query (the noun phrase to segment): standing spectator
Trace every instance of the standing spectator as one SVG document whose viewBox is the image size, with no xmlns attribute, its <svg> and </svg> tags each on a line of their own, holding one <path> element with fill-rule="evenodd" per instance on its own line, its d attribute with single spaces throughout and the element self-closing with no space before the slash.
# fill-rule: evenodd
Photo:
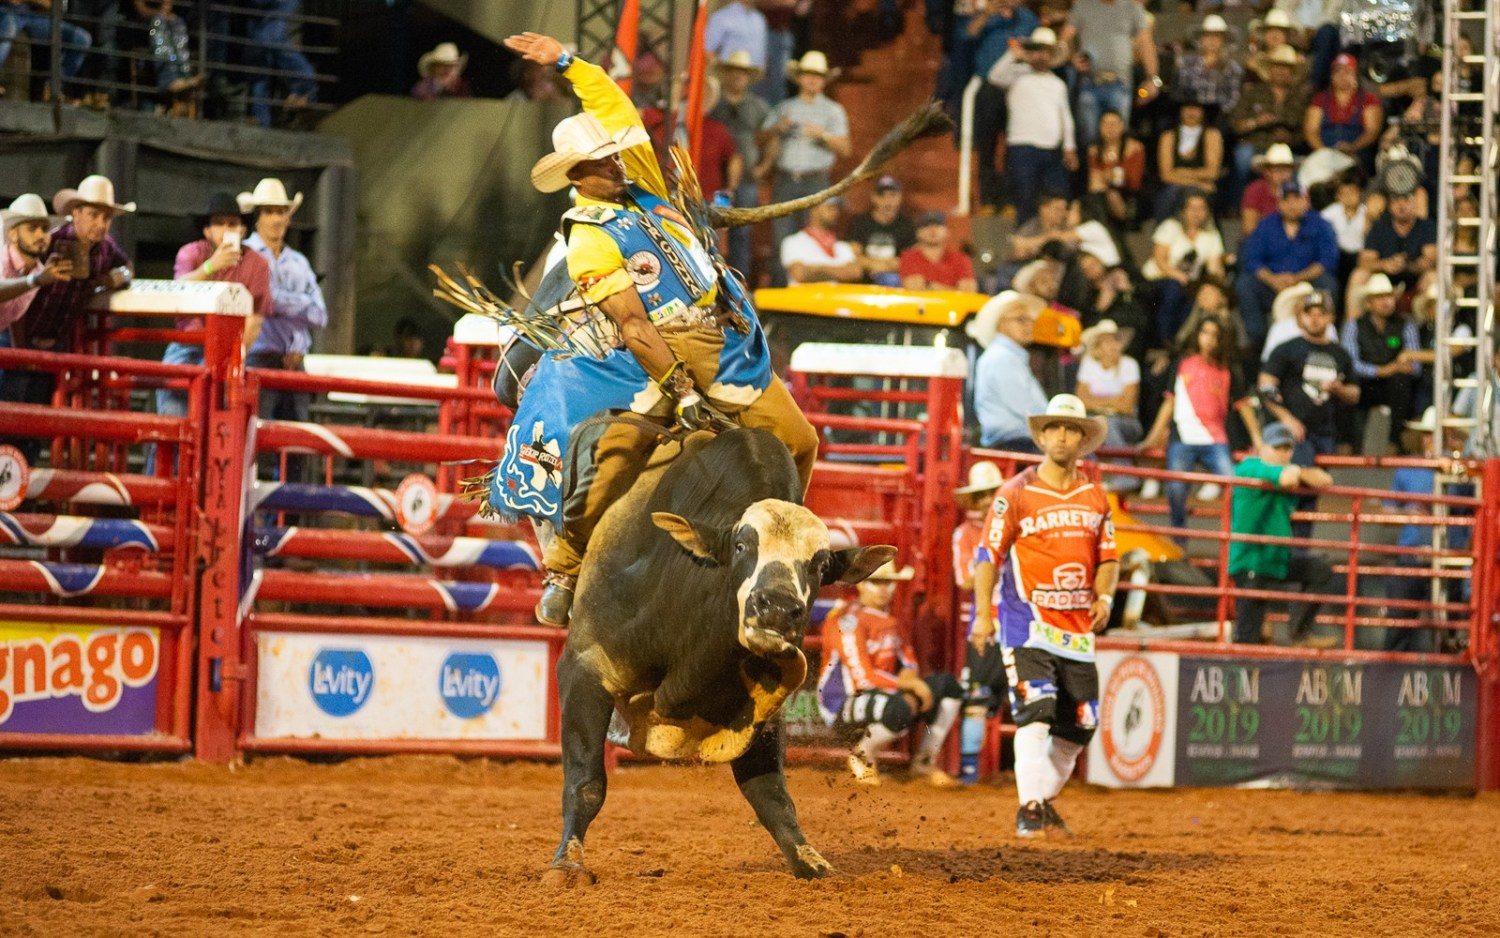
<svg viewBox="0 0 1500 938">
<path fill-rule="evenodd" d="M 887 175 L 879 178 L 875 184 L 869 210 L 852 218 L 846 232 L 847 240 L 861 264 L 866 278 L 875 284 L 892 287 L 901 287 L 900 255 L 918 242 L 915 228 L 901 211 L 903 191 L 896 177 Z"/>
<path fill-rule="evenodd" d="M 704 37 L 704 49 L 713 61 L 722 60 L 739 50 L 747 53 L 750 66 L 762 70 L 766 67 L 768 32 L 767 17 L 749 0 L 730 0 L 708 17 Z"/>
<path fill-rule="evenodd" d="M 1255 154 L 1267 154 L 1276 143 L 1289 145 L 1300 140 L 1308 104 L 1308 90 L 1295 82 L 1299 58 L 1294 49 L 1286 44 L 1271 50 L 1266 60 L 1266 81 L 1248 85 L 1230 115 L 1227 123 L 1238 139 L 1234 158 L 1237 189 L 1242 190 L 1249 184 Z"/>
<path fill-rule="evenodd" d="M 182 246 L 176 256 L 173 273 L 174 280 L 232 282 L 242 284 L 252 296 L 253 312 L 246 320 L 243 341 L 246 347 L 255 342 L 263 323 L 272 310 L 270 268 L 263 257 L 242 247 L 246 224 L 235 196 L 226 192 L 213 194 L 194 226 L 201 237 Z M 181 417 L 187 415 L 188 397 L 184 391 L 161 388 L 156 391 L 156 412 L 162 416 Z M 205 358 L 202 344 L 173 342 L 166 349 L 162 361 L 168 364 L 201 365 Z M 204 327 L 203 317 L 181 317 L 175 325 L 179 331 L 201 331 Z M 147 451 L 145 474 L 155 475 L 156 448 L 153 444 Z"/>
<path fill-rule="evenodd" d="M 1268 81 L 1273 57 L 1276 50 L 1283 47 L 1294 48 L 1292 37 L 1292 24 L 1288 15 L 1282 10 L 1272 8 L 1260 22 L 1258 32 L 1253 41 L 1257 50 L 1250 60 L 1250 74 L 1262 81 Z M 1299 60 L 1297 79 L 1299 84 L 1306 84 L 1306 69 Z"/>
<path fill-rule="evenodd" d="M 1340 285 L 1347 285 L 1363 251 L 1370 224 L 1370 218 L 1364 196 L 1364 188 L 1358 172 L 1351 171 L 1339 176 L 1336 186 L 1336 199 L 1319 212 L 1334 230 L 1340 251 L 1339 265 L 1335 275 L 1335 282 Z"/>
<path fill-rule="evenodd" d="M 1236 485 L 1231 500 L 1231 534 L 1288 538 L 1294 534 L 1291 517 L 1299 496 L 1286 490 L 1300 488 L 1321 489 L 1333 484 L 1330 476 L 1321 469 L 1290 464 L 1294 442 L 1294 432 L 1277 422 L 1265 427 L 1258 455 L 1242 460 L 1234 472 L 1236 477 L 1268 483 L 1273 489 Z M 1231 540 L 1227 570 L 1240 590 L 1285 590 L 1294 585 L 1306 593 L 1323 594 L 1334 577 L 1332 568 L 1319 556 L 1281 544 Z M 1244 644 L 1263 643 L 1263 623 L 1268 600 L 1237 597 L 1233 641 Z M 1288 635 L 1277 644 L 1302 644 L 1309 640 L 1319 606 L 1318 602 L 1300 602 L 1288 608 Z"/>
<path fill-rule="evenodd" d="M 1175 335 L 1188 318 L 1192 303 L 1188 287 L 1206 274 L 1218 279 L 1224 278 L 1224 243 L 1215 225 L 1207 196 L 1194 190 L 1185 197 L 1176 216 L 1165 220 L 1158 225 L 1152 237 L 1153 255 L 1142 268 L 1143 275 L 1156 289 L 1157 334 L 1165 339 Z"/>
<path fill-rule="evenodd" d="M 1436 225 L 1432 220 L 1417 217 L 1415 193 L 1390 197 L 1386 212 L 1373 222 L 1365 239 L 1365 247 L 1360 253 L 1357 269 L 1351 275 L 1348 286 L 1349 300 L 1353 300 L 1367 281 L 1376 273 L 1384 273 L 1396 285 L 1407 291 L 1422 293 L 1436 268 Z M 1351 302 L 1346 308 L 1354 312 L 1358 308 Z"/>
<path fill-rule="evenodd" d="M 1141 373 L 1138 361 L 1125 354 L 1119 327 L 1113 320 L 1104 319 L 1083 332 L 1081 342 L 1085 352 L 1078 369 L 1075 393 L 1084 403 L 1090 414 L 1103 417 L 1107 422 L 1106 446 L 1116 448 L 1134 446 L 1143 436 L 1138 414 Z"/>
<path fill-rule="evenodd" d="M 780 243 L 779 253 L 781 266 L 786 272 L 789 285 L 819 282 L 857 282 L 861 277 L 862 269 L 854 252 L 848 243 L 839 239 L 837 232 L 841 203 L 836 197 L 819 204 L 809 211 L 807 227 L 790 235 Z"/>
<path fill-rule="evenodd" d="M 1279 194 L 1283 185 L 1293 179 L 1295 163 L 1291 147 L 1283 143 L 1271 144 L 1264 154 L 1256 158 L 1260 175 L 1244 189 L 1240 210 L 1241 233 L 1246 236 L 1257 227 L 1262 219 L 1276 213 L 1278 209 Z"/>
<path fill-rule="evenodd" d="M 1076 0 L 1071 10 L 1071 21 L 1078 29 L 1080 50 L 1073 63 L 1079 72 L 1078 121 L 1087 137 L 1085 144 L 1091 144 L 1101 114 L 1107 109 L 1120 114 L 1128 126 L 1136 97 L 1144 104 L 1154 99 L 1161 92 L 1157 51 L 1150 20 L 1142 6 L 1132 0 Z M 1138 59 L 1146 78 L 1138 89 L 1132 87 L 1134 63 Z"/>
<path fill-rule="evenodd" d="M 1338 248 L 1333 229 L 1321 216 L 1309 212 L 1309 200 L 1298 182 L 1288 181 L 1281 188 L 1277 214 L 1263 219 L 1241 244 L 1240 269 L 1236 284 L 1242 318 L 1246 326 L 1252 349 L 1258 349 L 1266 336 L 1268 315 L 1277 293 L 1300 282 L 1309 282 L 1330 293 L 1335 286 L 1331 274 L 1337 269 Z"/>
<path fill-rule="evenodd" d="M 1244 67 L 1228 55 L 1226 47 L 1228 28 L 1226 21 L 1218 14 L 1210 14 L 1204 18 L 1198 33 L 1196 52 L 1184 56 L 1178 67 L 1174 82 L 1174 91 L 1179 100 L 1196 101 L 1212 107 L 1217 115 L 1228 116 L 1234 109 L 1240 96 L 1244 78 Z"/>
<path fill-rule="evenodd" d="M 1206 123 L 1206 109 L 1200 102 L 1184 101 L 1179 106 L 1179 117 L 1177 125 L 1159 138 L 1157 158 L 1161 187 L 1156 198 L 1156 217 L 1159 222 L 1175 213 L 1187 193 L 1194 191 L 1204 193 L 1212 200 L 1223 165 L 1223 136 L 1217 128 Z"/>
<path fill-rule="evenodd" d="M 1138 200 L 1143 183 L 1146 164 L 1145 149 L 1141 142 L 1128 136 L 1124 119 L 1117 112 L 1105 111 L 1100 115 L 1095 142 L 1088 147 L 1088 214 L 1106 224 L 1116 241 L 1123 241 L 1126 230 L 1134 224 L 1138 214 Z"/>
<path fill-rule="evenodd" d="M 800 94 L 775 106 L 764 120 L 759 140 L 766 151 L 762 162 L 774 166 L 773 199 L 779 203 L 813 194 L 829 185 L 831 168 L 838 157 L 847 157 L 851 151 L 848 118 L 844 108 L 823 94 L 826 84 L 838 76 L 838 69 L 831 70 L 823 52 L 810 51 L 801 58 L 794 72 Z M 772 224 L 775 243 L 780 244 L 803 223 L 804 213 L 774 219 Z M 778 272 L 777 282 L 785 281 L 785 270 Z"/>
<path fill-rule="evenodd" d="M 245 0 L 245 6 L 260 12 L 249 18 L 249 49 L 262 72 L 252 76 L 249 85 L 251 114 L 262 127 L 272 126 L 272 106 L 276 101 L 273 96 L 278 73 L 285 76 L 287 95 L 283 102 L 285 107 L 292 110 L 302 108 L 316 100 L 318 89 L 314 69 L 293 38 L 289 18 L 301 14 L 302 0 Z"/>
<path fill-rule="evenodd" d="M 903 287 L 909 290 L 932 290 L 945 289 L 974 292 L 977 288 L 972 261 L 966 254 L 950 246 L 946 215 L 935 211 L 924 214 L 916 225 L 917 243 L 901 253 L 899 270 Z"/>
<path fill-rule="evenodd" d="M 303 358 L 311 349 L 313 331 L 324 328 L 328 322 L 327 307 L 315 274 L 306 256 L 287 244 L 287 232 L 292 218 L 304 196 L 288 197 L 284 184 L 278 178 L 262 179 L 251 193 L 240 193 L 237 203 L 242 211 L 253 215 L 254 232 L 244 244 L 269 264 L 271 279 L 271 308 L 247 357 L 246 367 L 303 371 Z M 307 421 L 312 395 L 293 391 L 263 391 L 260 414 L 267 419 Z M 288 477 L 299 478 L 305 458 L 288 459 Z"/>
<path fill-rule="evenodd" d="M 1230 447 L 1229 420 L 1231 412 L 1238 412 L 1248 428 L 1252 439 L 1258 442 L 1260 434 L 1252 400 L 1244 394 L 1244 383 L 1238 363 L 1238 341 L 1231 319 L 1214 313 L 1197 313 L 1190 322 L 1191 330 L 1177 346 L 1180 359 L 1164 379 L 1165 392 L 1142 448 L 1154 450 L 1166 446 L 1166 468 L 1173 472 L 1190 472 L 1200 467 L 1218 476 L 1232 476 L 1234 469 Z M 1165 484 L 1172 527 L 1186 528 L 1188 483 L 1174 480 Z"/>
<path fill-rule="evenodd" d="M 769 104 L 749 89 L 761 72 L 753 63 L 747 50 L 734 50 L 715 64 L 720 83 L 720 96 L 717 104 L 708 111 L 708 116 L 721 123 L 727 128 L 735 143 L 744 169 L 734 196 L 735 206 L 752 207 L 758 204 L 758 187 L 749 171 L 760 164 L 760 152 L 757 135 L 770 112 Z M 751 282 L 750 274 L 752 251 L 751 226 L 734 226 L 728 231 L 729 263 Z"/>
<path fill-rule="evenodd" d="M 1335 149 L 1354 158 L 1368 171 L 1373 168 L 1374 148 L 1384 126 L 1383 110 L 1378 95 L 1360 88 L 1358 76 L 1358 62 L 1352 55 L 1342 54 L 1334 58 L 1329 88 L 1314 96 L 1306 114 L 1304 132 L 1306 144 L 1314 150 L 1325 147 Z"/>
<path fill-rule="evenodd" d="M 1018 221 L 1025 222 L 1035 214 L 1038 193 L 1044 190 L 1068 193 L 1070 185 L 1069 174 L 1078 168 L 1074 126 L 1066 85 L 1051 69 L 1056 36 L 1052 30 L 1039 26 L 1025 42 L 1019 54 L 1013 49 L 1000 58 L 988 77 L 990 81 L 1007 91 L 1008 122 L 1006 164 Z"/>
<path fill-rule="evenodd" d="M 975 43 L 973 58 L 974 74 L 987 77 L 1015 41 L 1030 37 L 1039 25 L 1035 14 L 1016 0 L 994 0 L 990 4 L 978 7 L 969 20 L 966 31 Z M 980 85 L 974 101 L 973 136 L 975 149 L 978 155 L 978 181 L 981 206 L 992 210 L 999 208 L 1002 197 L 1002 179 L 996 165 L 996 150 L 1008 116 L 1005 89 L 986 79 Z"/>
<path fill-rule="evenodd" d="M 700 132 L 699 151 L 694 167 L 704 199 L 712 199 L 716 193 L 725 192 L 731 196 L 740 189 L 745 174 L 745 165 L 733 136 L 727 126 L 712 116 L 712 112 L 717 105 L 720 92 L 719 81 L 711 75 L 703 83 L 703 115 Z M 684 129 L 683 122 L 679 121 L 679 128 Z"/>
<path fill-rule="evenodd" d="M 1328 338 L 1328 329 L 1332 322 L 1332 311 L 1325 300 L 1318 303 L 1305 303 L 1297 318 L 1303 334 L 1278 346 L 1263 364 L 1257 383 L 1261 399 L 1272 415 L 1290 431 L 1296 444 L 1293 461 L 1302 466 L 1313 466 L 1317 456 L 1333 454 L 1336 443 L 1335 415 L 1339 404 L 1354 406 L 1360 401 L 1360 387 L 1354 380 L 1352 359 L 1342 346 Z M 1311 523 L 1299 523 L 1300 537 L 1311 533 Z M 1302 503 L 1307 511 L 1315 508 L 1316 498 L 1309 498 Z"/>
<path fill-rule="evenodd" d="M 16 37 L 22 35 L 28 38 L 34 46 L 46 48 L 51 42 L 52 16 L 46 9 L 26 0 L 0 0 L 0 68 L 7 61 Z M 65 80 L 77 76 L 83 65 L 87 51 L 93 43 L 92 36 L 86 31 L 64 20 L 60 24 L 63 47 L 60 52 L 60 67 Z"/>
<path fill-rule="evenodd" d="M 8 209 L 0 212 L 0 222 L 4 225 L 5 241 L 4 252 L 0 259 L 0 348 L 10 348 L 12 344 L 10 326 L 26 314 L 39 288 L 70 278 L 73 260 L 69 256 L 47 255 L 51 240 L 48 227 L 51 220 L 40 196 L 28 193 L 17 198 Z M 0 371 L 0 383 L 4 372 Z"/>
<path fill-rule="evenodd" d="M 71 216 L 69 221 L 51 233 L 51 254 L 71 260 L 67 276 L 39 286 L 22 318 L 12 324 L 12 339 L 17 348 L 70 352 L 88 302 L 101 292 L 121 289 L 131 282 L 132 270 L 129 258 L 109 231 L 116 216 L 135 211 L 135 203 L 117 203 L 113 182 L 101 175 L 90 175 L 75 189 L 63 189 L 55 194 L 52 205 L 59 215 Z M 45 371 L 11 371 L 0 388 L 0 402 L 51 404 L 57 376 Z M 29 437 L 3 441 L 18 447 L 32 464 L 40 451 L 40 439 Z"/>
<path fill-rule="evenodd" d="M 462 75 L 468 59 L 467 54 L 462 54 L 453 42 L 443 42 L 419 58 L 418 67 L 420 78 L 411 91 L 411 96 L 417 100 L 430 101 L 446 98 L 469 98 L 473 94 L 468 82 Z M 534 74 L 529 68 L 523 72 L 523 90 L 526 86 L 526 78 Z M 543 75 L 551 83 L 550 76 Z"/>
<path fill-rule="evenodd" d="M 1028 415 L 1046 407 L 1047 396 L 1031 370 L 1028 349 L 1032 343 L 1036 321 L 1044 306 L 1043 300 L 1006 290 L 988 302 L 965 328 L 984 348 L 976 364 L 973 385 L 975 412 L 980 426 L 982 446 L 1015 452 L 1036 453 L 1027 422 Z M 983 323 L 992 323 L 993 333 L 983 329 Z"/>
<path fill-rule="evenodd" d="M 795 39 L 793 28 L 797 19 L 806 17 L 810 11 L 813 0 L 757 0 L 756 6 L 764 13 L 767 23 L 767 38 L 764 76 L 756 87 L 756 92 L 773 108 L 787 98 L 788 69 L 791 59 Z"/>
<path fill-rule="evenodd" d="M 1421 349 L 1417 328 L 1412 321 L 1397 311 L 1395 289 L 1384 273 L 1375 273 L 1367 282 L 1363 290 L 1363 315 L 1345 322 L 1342 333 L 1342 345 L 1352 358 L 1353 372 L 1360 385 L 1359 411 L 1367 419 L 1370 409 L 1382 405 L 1389 409 L 1389 441 L 1398 448 L 1403 427 L 1412 416 L 1416 380 L 1421 372 L 1421 366 L 1411 355 Z"/>
</svg>

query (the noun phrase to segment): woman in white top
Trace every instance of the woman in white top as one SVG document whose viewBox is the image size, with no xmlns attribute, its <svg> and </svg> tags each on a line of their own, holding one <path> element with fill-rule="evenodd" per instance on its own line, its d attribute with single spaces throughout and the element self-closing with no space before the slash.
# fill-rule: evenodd
<svg viewBox="0 0 1500 938">
<path fill-rule="evenodd" d="M 1336 196 L 1334 201 L 1321 210 L 1320 214 L 1334 229 L 1339 249 L 1339 262 L 1334 281 L 1340 285 L 1348 284 L 1350 275 L 1357 266 L 1358 257 L 1364 246 L 1366 235 L 1373 220 L 1367 208 L 1362 180 L 1355 170 L 1340 176 L 1337 181 Z"/>
<path fill-rule="evenodd" d="M 1224 276 L 1224 243 L 1215 226 L 1208 197 L 1202 192 L 1191 192 L 1185 196 L 1177 215 L 1160 223 L 1153 234 L 1153 256 L 1143 265 L 1142 273 L 1155 289 L 1157 310 L 1157 334 L 1164 339 L 1175 335 L 1186 321 L 1192 309 L 1188 285 L 1206 275 L 1221 280 Z"/>
<path fill-rule="evenodd" d="M 1132 447 L 1140 441 L 1143 434 L 1137 411 L 1141 376 L 1139 365 L 1135 359 L 1123 353 L 1123 346 L 1118 326 L 1113 320 L 1105 319 L 1083 332 L 1081 340 L 1085 352 L 1077 374 L 1075 392 L 1092 414 L 1105 417 L 1108 425 L 1104 446 L 1117 448 Z M 1120 484 L 1127 481 L 1138 487 L 1139 479 L 1131 477 L 1127 479 L 1116 479 L 1108 487 L 1118 492 L 1123 488 Z"/>
</svg>

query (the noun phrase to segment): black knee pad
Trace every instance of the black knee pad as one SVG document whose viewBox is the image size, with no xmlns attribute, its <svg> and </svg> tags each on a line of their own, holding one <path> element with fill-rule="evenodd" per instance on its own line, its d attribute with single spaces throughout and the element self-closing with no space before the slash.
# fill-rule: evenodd
<svg viewBox="0 0 1500 938">
<path fill-rule="evenodd" d="M 924 681 L 932 693 L 935 705 L 943 699 L 962 699 L 965 695 L 964 689 L 956 677 L 946 672 L 937 672 L 927 676 Z"/>
<path fill-rule="evenodd" d="M 1084 747 L 1089 745 L 1097 729 L 1097 725 L 1062 725 L 1052 724 L 1051 735 Z"/>
<path fill-rule="evenodd" d="M 1022 680 L 1015 686 L 1010 687 L 1011 714 L 1017 727 L 1039 722 L 1050 724 L 1056 724 L 1058 690 L 1055 682 L 1051 679 Z"/>
<path fill-rule="evenodd" d="M 905 694 L 898 692 L 892 692 L 887 695 L 883 706 L 876 722 L 897 733 L 903 732 L 909 728 L 916 718 L 916 712 Z"/>
</svg>

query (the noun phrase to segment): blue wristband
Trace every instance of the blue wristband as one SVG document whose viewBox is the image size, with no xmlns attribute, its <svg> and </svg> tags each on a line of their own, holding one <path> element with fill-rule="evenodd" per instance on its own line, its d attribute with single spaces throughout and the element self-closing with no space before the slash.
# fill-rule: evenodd
<svg viewBox="0 0 1500 938">
<path fill-rule="evenodd" d="M 554 65 L 555 69 L 559 72 L 565 71 L 575 60 L 575 56 L 565 49 Z"/>
</svg>

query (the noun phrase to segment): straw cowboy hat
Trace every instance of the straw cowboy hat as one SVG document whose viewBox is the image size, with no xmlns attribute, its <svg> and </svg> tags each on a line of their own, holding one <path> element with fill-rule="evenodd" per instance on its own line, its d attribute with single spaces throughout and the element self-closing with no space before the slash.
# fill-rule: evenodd
<svg viewBox="0 0 1500 938">
<path fill-rule="evenodd" d="M 1090 328 L 1084 330 L 1080 338 L 1081 345 L 1086 349 L 1090 349 L 1097 340 L 1106 336 L 1119 336 L 1120 332 L 1118 324 L 1113 319 L 1103 319 Z"/>
<path fill-rule="evenodd" d="M 83 204 L 103 207 L 116 214 L 133 213 L 136 209 L 136 203 L 117 203 L 114 183 L 103 175 L 89 175 L 81 181 L 77 188 L 67 188 L 60 190 L 54 195 L 53 204 L 56 213 L 60 215 L 69 215 L 75 206 Z"/>
<path fill-rule="evenodd" d="M 1289 16 L 1284 10 L 1278 9 L 1273 9 L 1268 12 L 1260 24 L 1262 28 L 1271 27 L 1269 28 L 1292 29 L 1292 24 Z"/>
<path fill-rule="evenodd" d="M 1290 147 L 1283 143 L 1271 144 L 1263 154 L 1258 154 L 1252 158 L 1252 165 L 1258 168 L 1262 168 L 1270 166 L 1295 166 L 1295 157 Z"/>
<path fill-rule="evenodd" d="M 1361 292 L 1363 297 L 1385 294 L 1392 294 L 1398 292 L 1387 275 L 1383 272 L 1375 272 L 1366 282 Z"/>
<path fill-rule="evenodd" d="M 39 195 L 28 193 L 19 197 L 6 209 L 0 211 L 0 224 L 8 229 L 15 224 L 25 222 L 42 222 L 50 225 L 54 218 L 48 213 L 45 203 Z"/>
<path fill-rule="evenodd" d="M 744 50 L 736 50 L 715 63 L 716 68 L 722 70 L 737 70 L 749 72 L 755 75 L 761 75 L 764 70 L 754 64 L 748 51 Z"/>
<path fill-rule="evenodd" d="M 1437 429 L 1436 407 L 1428 406 L 1424 411 L 1420 420 L 1410 420 L 1405 422 L 1405 427 L 1410 430 L 1426 433 L 1434 433 Z"/>
<path fill-rule="evenodd" d="M 1208 14 L 1203 20 L 1198 30 L 1199 33 L 1210 33 L 1227 34 L 1229 30 L 1228 24 L 1222 16 L 1215 14 Z"/>
<path fill-rule="evenodd" d="M 649 142 L 649 135 L 638 125 L 627 126 L 612 134 L 591 114 L 583 113 L 564 119 L 553 129 L 552 140 L 554 151 L 542 157 L 531 169 L 531 179 L 535 188 L 542 192 L 557 192 L 569 186 L 568 172 L 579 163 L 609 157 L 635 146 Z"/>
<path fill-rule="evenodd" d="M 1037 49 L 1054 47 L 1057 43 L 1057 36 L 1055 31 L 1048 27 L 1038 26 L 1023 42 L 1024 47 Z"/>
<path fill-rule="evenodd" d="M 467 64 L 468 55 L 460 52 L 456 45 L 451 42 L 443 42 L 419 58 L 418 67 L 419 74 L 424 78 L 429 77 L 435 66 L 444 65 L 454 65 L 461 72 Z"/>
<path fill-rule="evenodd" d="M 285 207 L 294 213 L 302 203 L 304 196 L 300 193 L 293 197 L 288 197 L 284 183 L 276 178 L 266 178 L 259 181 L 252 192 L 241 192 L 236 199 L 242 212 L 248 214 L 262 207 Z"/>
<path fill-rule="evenodd" d="M 1283 43 L 1263 55 L 1261 63 L 1266 65 L 1279 64 L 1294 66 L 1300 64 L 1300 57 L 1296 50 L 1291 45 Z"/>
<path fill-rule="evenodd" d="M 788 70 L 793 78 L 803 72 L 825 76 L 830 82 L 841 75 L 842 68 L 830 68 L 825 54 L 820 51 L 813 50 L 808 52 L 798 61 L 791 64 Z"/>
<path fill-rule="evenodd" d="M 1000 469 L 994 462 L 982 460 L 975 462 L 968 470 L 968 484 L 954 489 L 956 495 L 964 495 L 995 491 L 1003 485 L 1003 477 Z"/>
<path fill-rule="evenodd" d="M 1093 452 L 1103 443 L 1107 430 L 1106 421 L 1102 418 L 1089 417 L 1085 406 L 1081 399 L 1071 394 L 1058 394 L 1049 400 L 1045 414 L 1028 416 L 1028 424 L 1033 441 L 1040 447 L 1042 431 L 1048 426 L 1060 423 L 1075 427 L 1083 433 L 1080 455 L 1087 455 Z"/>
<path fill-rule="evenodd" d="M 1033 318 L 1039 316 L 1047 303 L 1039 297 L 1010 290 L 1006 290 L 987 301 L 965 326 L 965 333 L 983 348 L 987 348 L 994 339 L 998 332 L 999 321 L 1003 313 L 1013 305 L 1019 303 L 1024 304 Z"/>
<path fill-rule="evenodd" d="M 871 581 L 894 581 L 901 582 L 913 580 L 914 575 L 914 569 L 910 564 L 896 569 L 893 560 L 886 562 L 866 578 Z"/>
<path fill-rule="evenodd" d="M 1303 281 L 1284 289 L 1278 293 L 1273 302 L 1271 313 L 1273 322 L 1295 317 L 1303 307 L 1305 299 L 1315 292 L 1315 288 L 1311 283 Z"/>
</svg>

